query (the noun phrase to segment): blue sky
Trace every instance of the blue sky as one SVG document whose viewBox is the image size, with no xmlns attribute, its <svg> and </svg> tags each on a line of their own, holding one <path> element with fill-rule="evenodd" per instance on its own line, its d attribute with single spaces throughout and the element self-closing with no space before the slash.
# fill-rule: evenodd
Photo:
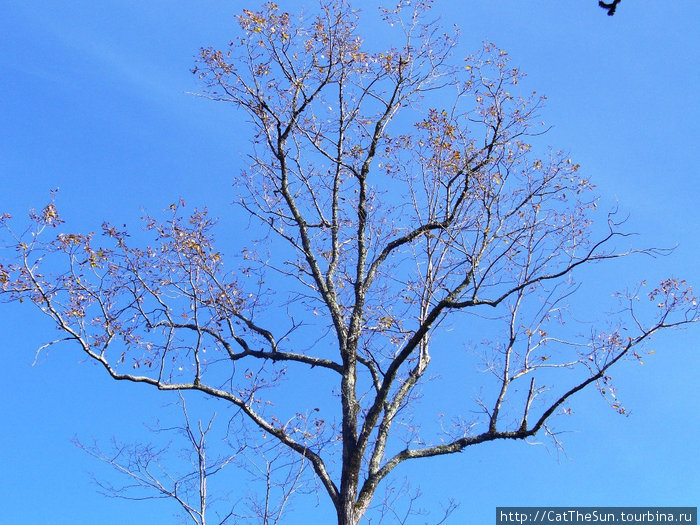
<svg viewBox="0 0 700 525">
<path fill-rule="evenodd" d="M 60 187 L 58 203 L 75 229 L 95 230 L 104 219 L 137 227 L 143 209 L 156 213 L 181 196 L 190 204 L 205 206 L 238 228 L 230 203 L 234 200 L 233 175 L 244 166 L 247 140 L 237 114 L 230 108 L 187 94 L 199 88 L 190 72 L 199 46 L 227 44 L 235 25 L 234 14 L 255 4 L 239 1 L 190 3 L 165 1 L 35 2 L 6 1 L 0 5 L 0 182 L 0 209 L 17 215 L 45 203 L 50 189 Z M 594 182 L 605 206 L 616 205 L 631 216 L 627 228 L 640 233 L 640 245 L 678 246 L 668 259 L 636 259 L 591 272 L 590 278 L 622 286 L 644 276 L 651 282 L 670 274 L 700 286 L 700 251 L 695 231 L 700 225 L 697 149 L 700 115 L 697 98 L 700 45 L 695 25 L 700 16 L 700 4 L 693 1 L 661 2 L 623 0 L 615 17 L 607 17 L 594 0 L 525 2 L 521 0 L 448 2 L 436 0 L 436 12 L 462 28 L 461 48 L 466 55 L 486 39 L 509 51 L 514 62 L 528 74 L 524 87 L 548 95 L 543 117 L 553 127 L 545 142 L 569 152 Z M 549 446 L 507 443 L 483 445 L 453 457 L 421 463 L 417 468 L 426 507 L 435 506 L 445 494 L 462 502 L 451 523 L 489 523 L 497 506 L 533 505 L 697 505 L 700 492 L 700 456 L 696 436 L 700 433 L 697 329 L 664 335 L 653 344 L 657 352 L 642 365 L 627 362 L 616 372 L 617 385 L 632 416 L 617 416 L 593 390 L 574 401 L 575 414 L 566 423 L 566 457 Z M 1 521 L 10 524 L 108 524 L 173 523 L 168 505 L 108 500 L 97 494 L 87 474 L 100 466 L 71 444 L 71 437 L 143 439 L 142 423 L 151 421 L 168 399 L 146 388 L 112 383 L 70 347 L 56 347 L 33 367 L 35 349 L 55 333 L 29 306 L 0 306 L 0 341 L 5 361 L 0 376 L 3 429 L 0 439 L 0 492 L 7 503 Z M 326 501 L 317 509 L 313 501 L 300 500 L 286 523 L 303 523 L 330 515 Z M 371 17 L 376 2 L 356 2 Z M 283 8 L 294 9 L 295 2 L 279 2 Z"/>
</svg>

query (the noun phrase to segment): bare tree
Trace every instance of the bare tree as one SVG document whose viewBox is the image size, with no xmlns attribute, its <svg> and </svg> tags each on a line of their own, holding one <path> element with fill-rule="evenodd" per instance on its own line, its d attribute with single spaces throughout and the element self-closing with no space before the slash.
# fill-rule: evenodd
<svg viewBox="0 0 700 525">
<path fill-rule="evenodd" d="M 107 464 L 128 480 L 124 485 L 115 485 L 94 476 L 92 477 L 106 496 L 138 501 L 157 499 L 168 499 L 177 503 L 187 518 L 187 522 L 199 525 L 205 525 L 213 520 L 207 520 L 209 491 L 207 485 L 209 478 L 219 473 L 232 462 L 237 455 L 243 452 L 242 448 L 232 453 L 213 460 L 207 456 L 207 438 L 212 429 L 214 417 L 204 426 L 200 419 L 195 425 L 191 424 L 183 396 L 180 396 L 184 425 L 153 430 L 159 433 L 164 432 L 174 434 L 176 438 L 186 440 L 186 447 L 177 453 L 187 459 L 188 467 L 184 473 L 174 473 L 173 458 L 167 456 L 174 454 L 170 443 L 161 448 L 152 444 L 140 445 L 127 445 L 113 441 L 112 450 L 105 452 L 96 444 L 89 446 L 75 438 L 74 443 L 89 454 Z M 232 511 L 217 522 L 221 525 L 226 522 L 234 512 Z"/>
<path fill-rule="evenodd" d="M 126 482 L 118 484 L 110 483 L 107 477 L 93 475 L 93 479 L 105 496 L 135 501 L 163 499 L 170 500 L 179 506 L 184 523 L 192 523 L 196 525 L 238 523 L 278 524 L 293 494 L 304 489 L 302 477 L 306 463 L 298 457 L 290 456 L 290 451 L 267 443 L 258 443 L 236 424 L 235 418 L 226 425 L 227 431 L 224 437 L 218 436 L 218 441 L 226 441 L 225 453 L 211 454 L 212 446 L 212 431 L 216 413 L 204 425 L 201 419 L 192 423 L 183 395 L 178 391 L 182 421 L 181 425 L 149 428 L 161 441 L 164 434 L 170 440 L 159 447 L 152 443 L 129 445 L 113 439 L 111 448 L 107 451 L 96 443 L 89 445 L 75 438 L 74 443 L 85 452 L 113 468 Z M 259 494 L 253 491 L 232 501 L 222 494 L 212 493 L 209 481 L 225 469 L 246 475 L 246 483 L 260 485 Z"/>
<path fill-rule="evenodd" d="M 595 385 L 610 398 L 610 368 L 627 357 L 641 357 L 644 344 L 654 333 L 698 320 L 697 301 L 684 281 L 668 279 L 644 294 L 645 287 L 618 295 L 623 307 L 594 325 L 582 326 L 572 316 L 584 267 L 638 253 L 653 255 L 659 251 L 630 249 L 614 213 L 594 224 L 597 204 L 590 182 L 566 155 L 537 149 L 539 99 L 516 97 L 521 72 L 510 64 L 506 53 L 492 45 L 460 62 L 452 59 L 456 39 L 431 20 L 428 2 L 381 11 L 387 31 L 366 44 L 359 35 L 357 13 L 341 0 L 330 0 L 316 14 L 295 18 L 270 3 L 260 12 L 244 11 L 238 19 L 241 30 L 226 49 L 204 48 L 195 71 L 207 88 L 202 95 L 246 112 L 252 130 L 251 167 L 237 178 L 241 206 L 260 233 L 261 243 L 240 249 L 243 260 L 238 271 L 226 270 L 212 238 L 215 222 L 201 209 L 186 217 L 183 203 L 173 204 L 169 220 L 145 219 L 145 228 L 156 236 L 155 246 L 136 248 L 126 232 L 105 222 L 100 243 L 93 234 L 61 233 L 44 240 L 62 222 L 54 202 L 32 215 L 33 227 L 16 236 L 5 221 L 17 257 L 0 268 L 3 294 L 12 301 L 30 300 L 56 324 L 63 336 L 52 342 L 71 341 L 115 379 L 151 385 L 161 390 L 193 390 L 228 403 L 245 415 L 251 426 L 304 459 L 334 505 L 339 525 L 355 525 L 367 514 L 379 485 L 403 462 L 459 452 L 470 446 L 494 440 L 523 440 L 550 431 L 549 424 L 577 392 Z M 431 397 L 429 415 L 421 407 L 420 392 L 428 392 L 431 358 L 465 374 L 465 392 Z M 487 378 L 469 372 L 474 361 L 456 347 L 460 341 L 484 357 Z M 467 399 L 478 378 L 482 394 L 471 406 Z M 383 38 L 392 40 L 388 48 L 379 50 Z"/>
</svg>

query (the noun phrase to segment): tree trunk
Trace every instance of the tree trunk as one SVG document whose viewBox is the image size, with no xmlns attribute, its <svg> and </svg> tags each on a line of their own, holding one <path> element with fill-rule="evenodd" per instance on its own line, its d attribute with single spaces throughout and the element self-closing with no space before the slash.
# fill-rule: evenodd
<svg viewBox="0 0 700 525">
<path fill-rule="evenodd" d="M 357 525 L 362 515 L 357 509 L 356 504 L 356 499 L 358 483 L 358 469 L 346 466 L 342 475 L 340 487 L 339 501 L 337 507 L 338 525 Z"/>
<path fill-rule="evenodd" d="M 338 525 L 356 525 L 360 521 L 355 515 L 354 501 L 348 499 L 348 500 L 342 502 L 337 511 L 338 521 Z"/>
</svg>

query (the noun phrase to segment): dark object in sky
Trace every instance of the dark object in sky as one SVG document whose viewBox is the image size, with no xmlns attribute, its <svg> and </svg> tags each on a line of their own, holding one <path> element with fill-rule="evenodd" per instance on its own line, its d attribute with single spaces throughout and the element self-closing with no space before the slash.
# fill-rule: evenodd
<svg viewBox="0 0 700 525">
<path fill-rule="evenodd" d="M 607 13 L 609 17 L 614 15 L 617 8 L 617 5 L 622 1 L 620 0 L 613 0 L 612 2 L 608 3 L 605 2 L 601 0 L 599 2 L 599 6 L 609 11 Z"/>
</svg>

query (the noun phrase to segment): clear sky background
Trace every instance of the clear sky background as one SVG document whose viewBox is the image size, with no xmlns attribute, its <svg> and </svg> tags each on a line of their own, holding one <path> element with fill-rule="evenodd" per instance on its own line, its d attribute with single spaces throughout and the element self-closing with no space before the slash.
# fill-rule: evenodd
<svg viewBox="0 0 700 525">
<path fill-rule="evenodd" d="M 50 189 L 60 187 L 58 204 L 75 230 L 94 230 L 105 220 L 137 227 L 143 209 L 156 213 L 183 196 L 189 204 L 205 206 L 235 229 L 233 174 L 244 166 L 248 141 L 232 108 L 188 95 L 199 88 L 190 72 L 199 46 L 227 44 L 235 27 L 234 13 L 257 4 L 238 0 L 197 2 L 108 0 L 63 2 L 4 0 L 0 7 L 0 210 L 19 215 L 45 204 Z M 553 147 L 568 150 L 597 187 L 605 206 L 615 206 L 630 214 L 629 229 L 640 233 L 639 245 L 678 246 L 672 256 L 660 260 L 636 259 L 592 273 L 590 277 L 622 287 L 646 276 L 651 283 L 666 275 L 683 277 L 700 288 L 698 133 L 699 129 L 700 3 L 696 1 L 623 0 L 615 17 L 607 17 L 594 0 L 436 1 L 435 11 L 462 30 L 461 48 L 466 55 L 486 39 L 509 51 L 515 64 L 528 74 L 525 86 L 549 97 L 542 117 L 554 127 L 546 139 Z M 697 506 L 700 500 L 698 329 L 663 335 L 654 344 L 656 352 L 643 366 L 629 361 L 616 371 L 617 385 L 632 415 L 619 417 L 593 390 L 574 401 L 575 415 L 566 421 L 566 456 L 550 447 L 511 442 L 470 448 L 461 455 L 420 463 L 421 486 L 428 509 L 451 496 L 462 504 L 449 523 L 492 524 L 496 506 L 532 505 Z M 55 332 L 32 308 L 0 305 L 0 350 L 4 363 L 0 370 L 0 494 L 4 503 L 0 522 L 14 525 L 174 523 L 168 504 L 108 500 L 96 493 L 87 472 L 100 470 L 93 460 L 70 443 L 74 434 L 83 439 L 144 439 L 143 422 L 150 422 L 170 398 L 136 385 L 114 384 L 70 346 L 57 347 L 33 366 L 35 350 Z M 323 522 L 331 513 L 327 501 L 299 500 L 285 523 Z M 367 31 L 372 29 L 376 2 L 351 2 L 366 11 Z M 279 2 L 287 10 L 303 2 Z"/>
</svg>

